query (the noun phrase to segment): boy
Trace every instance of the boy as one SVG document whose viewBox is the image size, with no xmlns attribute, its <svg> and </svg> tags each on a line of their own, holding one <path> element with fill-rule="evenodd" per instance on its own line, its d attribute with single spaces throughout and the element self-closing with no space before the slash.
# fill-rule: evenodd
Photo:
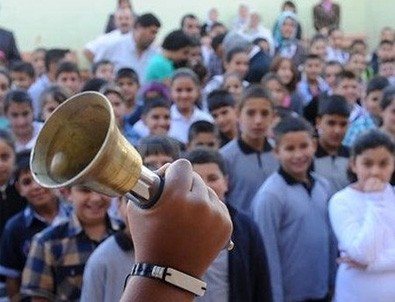
<svg viewBox="0 0 395 302">
<path fill-rule="evenodd" d="M 291 118 L 282 120 L 274 129 L 275 140 L 276 144 L 274 151 L 280 163 L 280 169 L 271 175 L 262 185 L 252 201 L 251 212 L 260 229 L 265 244 L 271 275 L 271 280 L 274 302 L 294 301 L 324 301 L 328 294 L 331 269 L 336 263 L 331 261 L 331 242 L 330 229 L 327 217 L 327 202 L 330 196 L 330 188 L 327 181 L 314 173 L 309 173 L 309 169 L 312 162 L 316 148 L 314 137 L 314 130 L 308 122 L 300 118 Z"/>
<path fill-rule="evenodd" d="M 170 85 L 170 79 L 177 68 L 186 66 L 188 62 L 189 53 L 192 42 L 189 36 L 181 30 L 175 30 L 166 35 L 162 44 L 162 52 L 153 56 L 148 62 L 146 69 L 146 74 L 144 79 L 144 83 L 148 83 L 154 81 L 165 83 L 166 85 Z"/>
<path fill-rule="evenodd" d="M 313 54 L 309 54 L 306 58 L 303 67 L 304 72 L 303 72 L 301 81 L 299 82 L 297 90 L 302 95 L 303 99 L 304 106 L 306 106 L 310 103 L 313 98 L 328 90 L 329 88 L 327 84 L 321 76 L 322 71 L 323 67 L 323 62 L 321 58 L 317 55 Z"/>
<path fill-rule="evenodd" d="M 268 132 L 270 129 L 274 119 L 274 106 L 270 95 L 264 88 L 259 85 L 252 85 L 246 89 L 237 107 L 237 114 L 240 131 L 240 136 L 234 139 L 219 150 L 224 158 L 227 165 L 229 177 L 229 189 L 227 193 L 227 201 L 239 210 L 249 212 L 252 199 L 262 183 L 267 177 L 277 170 L 278 164 L 272 152 L 272 147 L 267 137 Z"/>
<path fill-rule="evenodd" d="M 103 59 L 92 64 L 92 76 L 95 78 L 103 79 L 111 83 L 114 79 L 114 67 L 112 62 L 108 60 Z"/>
<path fill-rule="evenodd" d="M 167 135 L 169 131 L 170 127 L 170 103 L 168 100 L 161 97 L 159 97 L 152 99 L 146 99 L 142 108 L 141 119 L 134 124 L 132 130 L 133 130 L 132 141 L 134 145 L 138 145 L 140 139 L 149 135 Z"/>
<path fill-rule="evenodd" d="M 10 123 L 11 131 L 15 138 L 15 148 L 16 152 L 20 152 L 24 150 L 30 150 L 34 145 L 38 135 L 42 127 L 42 123 L 33 121 L 33 109 L 32 100 L 26 91 L 17 89 L 18 90 L 12 90 L 7 93 L 4 98 L 4 112 Z"/>
<path fill-rule="evenodd" d="M 389 81 L 385 77 L 381 76 L 374 76 L 368 83 L 365 96 L 362 100 L 363 112 L 360 116 L 351 123 L 347 131 L 343 141 L 343 144 L 350 147 L 358 136 L 363 132 L 369 129 L 375 128 L 379 126 L 381 122 L 381 110 L 380 103 L 383 96 L 383 91 L 386 87 L 390 85 Z"/>
<path fill-rule="evenodd" d="M 136 98 L 139 87 L 140 87 L 139 80 L 137 73 L 133 69 L 129 68 L 120 68 L 116 74 L 115 79 L 115 83 L 120 87 L 124 97 L 127 111 L 128 114 L 133 113 L 136 108 Z"/>
<path fill-rule="evenodd" d="M 260 236 L 258 226 L 246 215 L 241 213 L 228 204 L 227 205 L 233 225 L 233 232 L 232 239 L 235 244 L 235 248 L 230 252 L 224 248 L 211 265 L 203 278 L 209 285 L 208 289 L 203 297 L 196 299 L 199 302 L 209 301 L 252 302 L 258 301 L 263 302 L 268 301 L 272 301 L 270 285 L 269 271 L 263 242 Z M 199 147 L 187 153 L 185 157 L 191 162 L 193 169 L 203 180 L 207 186 L 214 190 L 221 201 L 226 202 L 225 194 L 228 188 L 227 175 L 224 161 L 219 153 L 211 148 Z"/>
<path fill-rule="evenodd" d="M 7 290 L 9 298 L 15 299 L 19 296 L 19 292 L 23 268 L 24 268 L 32 239 L 35 234 L 38 233 L 50 225 L 56 225 L 63 221 L 68 219 L 70 208 L 59 200 L 54 191 L 40 186 L 33 178 L 29 165 L 30 155 L 30 151 L 25 151 L 18 154 L 16 159 L 15 184 L 19 194 L 27 200 L 28 206 L 23 210 L 8 220 L 3 233 L 0 248 L 0 274 L 6 276 Z"/>
<path fill-rule="evenodd" d="M 10 73 L 12 81 L 12 84 L 14 88 L 25 90 L 28 90 L 35 80 L 35 71 L 33 66 L 31 63 L 20 61 L 13 63 L 10 69 Z"/>
<path fill-rule="evenodd" d="M 207 106 L 210 114 L 213 116 L 215 124 L 216 124 L 219 130 L 220 140 L 220 145 L 221 147 L 233 139 L 237 137 L 238 131 L 236 111 L 236 104 L 234 99 L 231 93 L 224 89 L 218 89 L 220 90 L 215 90 L 208 94 L 207 99 Z"/>
<path fill-rule="evenodd" d="M 55 78 L 57 84 L 64 87 L 69 90 L 71 94 L 74 94 L 79 92 L 80 91 L 82 82 L 81 79 L 80 71 L 77 64 L 67 61 L 62 61 L 64 62 L 60 62 L 56 71 Z"/>
<path fill-rule="evenodd" d="M 350 71 L 345 70 L 338 74 L 336 78 L 334 90 L 334 94 L 342 95 L 347 101 L 351 109 L 349 120 L 350 124 L 360 116 L 363 115 L 364 111 L 362 107 L 358 103 L 361 97 L 361 93 L 359 83 L 357 78 L 354 73 Z"/>
<path fill-rule="evenodd" d="M 64 190 L 64 194 L 73 206 L 73 211 L 69 220 L 57 226 L 51 227 L 34 237 L 22 276 L 21 295 L 45 301 L 79 301 L 81 292 L 83 271 L 86 262 L 93 251 L 102 241 L 119 228 L 118 222 L 110 219 L 107 213 L 111 201 L 110 197 L 100 194 L 80 185 L 76 185 Z"/>
<path fill-rule="evenodd" d="M 101 302 L 111 302 L 120 300 L 123 290 L 122 286 L 134 263 L 134 250 L 127 217 L 127 204 L 128 200 L 124 197 L 117 198 L 118 215 L 121 217 L 125 224 L 124 228 L 115 233 L 98 246 L 89 258 L 84 270 L 83 279 L 83 283 L 81 295 L 81 302 L 88 302 L 92 301 Z"/>
<path fill-rule="evenodd" d="M 394 57 L 390 59 L 380 61 L 379 63 L 379 67 L 378 74 L 387 78 L 391 85 L 394 85 L 395 83 L 395 54 Z"/>
<path fill-rule="evenodd" d="M 180 157 L 180 146 L 178 142 L 174 139 L 165 135 L 151 135 L 142 139 L 137 149 L 141 156 L 144 164 L 147 168 L 153 170 L 157 170 L 165 164 L 170 163 L 176 160 Z"/>
<path fill-rule="evenodd" d="M 327 54 L 326 61 L 330 61 L 332 60 L 337 61 L 343 65 L 348 61 L 349 54 L 343 49 L 344 38 L 344 34 L 342 30 L 337 27 L 333 27 L 329 29 L 328 34 L 329 46 L 327 49 Z"/>
<path fill-rule="evenodd" d="M 327 178 L 330 182 L 333 189 L 332 193 L 334 193 L 348 185 L 349 182 L 347 174 L 349 157 L 349 149 L 342 144 L 344 137 L 348 127 L 348 121 L 350 110 L 347 102 L 344 97 L 337 95 L 332 95 L 323 100 L 319 105 L 318 116 L 316 122 L 316 126 L 318 134 L 318 143 L 313 166 L 313 171 Z"/>
<path fill-rule="evenodd" d="M 219 133 L 217 128 L 212 122 L 206 121 L 200 120 L 202 121 L 197 121 L 191 124 L 188 131 L 188 139 L 187 150 L 189 151 L 199 146 L 204 146 L 218 150 L 220 142 L 219 139 Z"/>
</svg>

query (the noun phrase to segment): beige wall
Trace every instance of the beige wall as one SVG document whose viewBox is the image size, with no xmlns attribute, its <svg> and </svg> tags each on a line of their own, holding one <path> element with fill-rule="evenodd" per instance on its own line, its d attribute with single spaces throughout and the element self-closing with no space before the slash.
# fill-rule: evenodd
<svg viewBox="0 0 395 302">
<path fill-rule="evenodd" d="M 84 44 L 98 35 L 103 31 L 108 15 L 115 7 L 115 0 L 69 0 L 65 1 L 53 0 L 2 0 L 0 4 L 0 25 L 12 29 L 17 39 L 18 44 L 21 51 L 30 51 L 39 46 L 56 47 L 68 47 L 80 51 Z M 338 0 L 342 7 L 342 26 L 348 34 L 366 34 L 369 39 L 371 48 L 377 41 L 377 35 L 381 27 L 388 25 L 395 28 L 395 1 L 389 0 Z M 184 13 L 191 12 L 204 19 L 208 9 L 214 6 L 219 7 L 221 20 L 227 23 L 234 17 L 240 0 L 224 0 L 220 1 L 204 0 L 165 0 L 161 1 L 155 0 L 132 0 L 137 14 L 150 11 L 156 13 L 163 25 L 158 43 L 165 33 L 179 25 L 179 20 Z M 260 13 L 267 27 L 271 27 L 279 12 L 282 1 L 276 0 L 243 0 Z M 298 8 L 298 14 L 303 25 L 304 35 L 311 36 L 314 32 L 312 28 L 311 6 L 319 0 L 294 0 Z"/>
</svg>

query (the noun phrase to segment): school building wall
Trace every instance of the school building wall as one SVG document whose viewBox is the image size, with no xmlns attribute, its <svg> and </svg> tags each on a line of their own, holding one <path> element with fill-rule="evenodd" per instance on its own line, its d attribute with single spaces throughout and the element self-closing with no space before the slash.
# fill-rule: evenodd
<svg viewBox="0 0 395 302">
<path fill-rule="evenodd" d="M 109 14 L 115 10 L 116 0 L 68 0 L 64 1 L 54 0 L 1 0 L 0 5 L 0 26 L 11 29 L 16 37 L 20 52 L 29 52 L 38 47 L 64 47 L 71 48 L 80 52 L 84 44 L 96 37 L 103 32 Z M 240 0 L 161 0 L 131 0 L 137 14 L 147 12 L 152 12 L 156 14 L 163 24 L 157 43 L 161 42 L 162 37 L 171 30 L 179 26 L 180 17 L 186 13 L 194 13 L 203 21 L 209 8 L 216 7 L 220 10 L 220 19 L 228 24 L 236 14 Z M 378 33 L 383 26 L 391 26 L 395 28 L 395 1 L 385 0 L 336 0 L 342 7 L 341 26 L 348 35 L 365 35 L 372 50 L 378 40 Z M 244 0 L 244 2 L 261 14 L 265 26 L 271 28 L 279 13 L 282 0 Z M 320 0 L 294 0 L 298 9 L 298 15 L 302 23 L 303 35 L 309 37 L 314 33 L 312 25 L 312 6 Z M 82 58 L 81 64 L 86 64 Z"/>
</svg>

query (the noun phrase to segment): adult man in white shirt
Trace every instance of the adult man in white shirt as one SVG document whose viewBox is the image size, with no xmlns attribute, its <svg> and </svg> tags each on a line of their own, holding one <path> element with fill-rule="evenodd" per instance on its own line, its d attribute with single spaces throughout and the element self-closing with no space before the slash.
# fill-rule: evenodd
<svg viewBox="0 0 395 302">
<path fill-rule="evenodd" d="M 130 8 L 121 8 L 116 11 L 115 16 L 115 21 L 116 29 L 106 34 L 102 35 L 91 41 L 86 44 L 84 50 L 84 55 L 90 62 L 97 61 L 96 58 L 102 56 L 107 47 L 120 38 L 124 35 L 128 34 L 132 30 L 134 20 L 133 13 Z"/>
<path fill-rule="evenodd" d="M 124 35 L 118 39 L 114 40 L 107 44 L 106 49 L 101 54 L 94 57 L 94 62 L 105 59 L 109 60 L 113 63 L 115 72 L 122 68 L 131 68 L 136 71 L 140 79 L 144 79 L 146 70 L 147 63 L 152 56 L 157 53 L 157 49 L 153 44 L 154 40 L 155 40 L 161 24 L 157 17 L 150 13 L 146 13 L 139 16 L 134 24 L 131 34 Z"/>
</svg>

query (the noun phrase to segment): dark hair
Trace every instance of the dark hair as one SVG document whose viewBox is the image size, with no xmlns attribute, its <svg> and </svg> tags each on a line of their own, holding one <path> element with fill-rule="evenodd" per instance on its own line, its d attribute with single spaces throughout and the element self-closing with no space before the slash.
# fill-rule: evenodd
<svg viewBox="0 0 395 302">
<path fill-rule="evenodd" d="M 22 171 L 30 171 L 30 158 L 31 150 L 26 150 L 16 153 L 16 159 L 15 163 L 14 178 L 17 182 Z"/>
<path fill-rule="evenodd" d="M 123 102 L 125 102 L 125 99 L 122 93 L 122 91 L 120 87 L 114 83 L 107 83 L 103 85 L 102 86 L 99 91 L 101 93 L 104 95 L 106 95 L 112 93 L 116 94 L 122 101 Z"/>
<path fill-rule="evenodd" d="M 386 87 L 383 92 L 383 98 L 381 99 L 380 106 L 383 111 L 395 101 L 395 85 L 391 85 L 391 86 Z"/>
<path fill-rule="evenodd" d="M 381 40 L 379 44 L 379 48 L 380 47 L 384 45 L 388 45 L 393 46 L 394 44 L 394 42 L 389 40 Z"/>
<path fill-rule="evenodd" d="M 161 27 L 161 23 L 160 21 L 154 14 L 150 13 L 146 13 L 137 17 L 137 19 L 134 24 L 134 27 L 140 26 L 145 28 L 153 26 L 158 27 L 158 28 Z"/>
<path fill-rule="evenodd" d="M 324 68 L 330 66 L 337 66 L 341 67 L 341 68 L 343 72 L 344 68 L 342 64 L 338 61 L 334 60 L 329 60 L 331 61 L 327 61 L 325 64 Z"/>
<path fill-rule="evenodd" d="M 313 138 L 315 134 L 315 133 L 314 129 L 310 123 L 303 118 L 301 117 L 297 117 L 289 116 L 291 117 L 286 117 L 281 120 L 273 129 L 274 138 L 277 145 L 279 144 L 281 140 L 284 135 L 293 132 L 298 132 L 300 131 L 307 132 L 311 138 Z"/>
<path fill-rule="evenodd" d="M 293 74 L 293 77 L 289 84 L 285 84 L 285 85 L 290 93 L 294 92 L 296 90 L 299 79 L 299 72 L 293 60 L 289 58 L 280 56 L 276 56 L 273 60 L 270 67 L 270 71 L 273 72 L 277 73 L 283 61 L 285 61 L 289 62 L 291 66 L 291 70 Z"/>
<path fill-rule="evenodd" d="M 46 101 L 46 97 L 51 96 L 57 103 L 61 104 L 62 103 L 71 96 L 71 95 L 67 89 L 62 86 L 55 84 L 53 84 L 47 88 L 41 93 L 40 98 L 40 103 L 42 108 Z"/>
<path fill-rule="evenodd" d="M 4 103 L 4 111 L 6 114 L 8 110 L 11 103 L 15 103 L 22 104 L 24 103 L 29 105 L 29 107 L 33 108 L 31 96 L 24 90 L 20 89 L 13 89 L 15 90 L 11 90 L 5 95 L 3 103 Z"/>
<path fill-rule="evenodd" d="M 369 129 L 357 137 L 353 144 L 351 148 L 351 156 L 355 158 L 356 156 L 361 155 L 364 151 L 375 148 L 382 147 L 386 148 L 391 154 L 395 155 L 395 143 L 391 139 L 389 135 L 379 129 Z"/>
<path fill-rule="evenodd" d="M 110 60 L 104 59 L 93 63 L 91 67 L 91 71 L 93 75 L 94 74 L 97 72 L 98 68 L 104 65 L 112 65 L 113 67 L 113 63 Z"/>
<path fill-rule="evenodd" d="M 193 15 L 195 14 L 190 14 L 190 13 L 188 14 L 184 14 L 186 15 L 182 16 L 180 23 L 180 28 L 183 28 L 184 24 L 187 19 L 191 19 L 198 20 L 197 16 Z"/>
<path fill-rule="evenodd" d="M 224 107 L 235 107 L 236 102 L 232 94 L 228 91 L 224 89 L 217 89 L 210 92 L 207 96 L 207 104 L 209 112 L 211 112 L 217 109 Z"/>
<path fill-rule="evenodd" d="M 176 51 L 181 49 L 187 47 L 191 46 L 192 44 L 190 37 L 185 33 L 181 30 L 175 30 L 171 32 L 164 38 L 164 39 L 162 43 L 162 48 L 166 50 L 172 51 Z"/>
<path fill-rule="evenodd" d="M 187 68 L 183 67 L 185 68 L 180 68 L 176 70 L 173 74 L 171 78 L 171 85 L 176 79 L 186 77 L 191 79 L 195 84 L 199 86 L 201 84 L 199 79 L 197 75 L 194 71 L 189 68 Z"/>
<path fill-rule="evenodd" d="M 322 34 L 315 34 L 312 38 L 310 42 L 310 46 L 314 43 L 318 41 L 324 40 L 322 41 L 327 41 L 327 37 Z"/>
<path fill-rule="evenodd" d="M 155 155 L 164 154 L 169 156 L 175 160 L 180 157 L 180 149 L 179 145 L 176 140 L 168 136 L 164 135 L 152 135 L 145 137 L 140 140 L 139 145 L 137 149 L 141 156 L 144 158 L 151 155 Z"/>
<path fill-rule="evenodd" d="M 342 80 L 346 80 L 344 79 L 351 80 L 357 80 L 357 76 L 351 71 L 347 70 L 344 70 L 342 71 L 336 75 L 335 85 L 338 86 Z"/>
<path fill-rule="evenodd" d="M 45 56 L 45 67 L 47 71 L 48 71 L 51 64 L 57 64 L 64 58 L 66 54 L 70 52 L 70 50 L 68 49 L 60 49 L 54 48 L 56 49 L 50 49 L 46 51 Z"/>
<path fill-rule="evenodd" d="M 226 35 L 226 33 L 225 33 L 217 35 L 213 39 L 212 37 L 211 46 L 212 47 L 215 52 L 221 44 L 222 45 L 223 42 Z"/>
<path fill-rule="evenodd" d="M 296 8 L 295 4 L 291 1 L 284 1 L 282 5 L 282 10 L 284 10 L 285 6 L 287 6 L 292 7 L 295 11 L 296 13 Z"/>
<path fill-rule="evenodd" d="M 122 78 L 128 78 L 135 82 L 135 83 L 139 84 L 139 78 L 137 73 L 134 69 L 130 68 L 122 68 L 118 70 L 116 74 L 115 81 L 117 81 L 121 79 Z"/>
<path fill-rule="evenodd" d="M 33 66 L 31 63 L 22 61 L 17 61 L 12 64 L 10 70 L 12 72 L 20 72 L 24 73 L 28 75 L 28 77 L 33 78 L 31 79 L 35 78 L 35 71 Z"/>
<path fill-rule="evenodd" d="M 81 92 L 88 91 L 100 91 L 101 88 L 107 83 L 109 82 L 104 79 L 95 77 L 86 81 L 81 89 Z"/>
<path fill-rule="evenodd" d="M 188 130 L 188 141 L 191 142 L 198 134 L 203 133 L 211 133 L 215 135 L 215 136 L 219 138 L 219 133 L 218 129 L 215 124 L 205 120 L 198 120 L 200 121 L 196 121 L 191 124 Z"/>
<path fill-rule="evenodd" d="M 80 72 L 77 64 L 67 61 L 62 61 L 64 62 L 60 62 L 56 70 L 55 76 L 56 80 L 62 73 L 75 73 L 79 75 L 77 76 L 80 76 Z"/>
<path fill-rule="evenodd" d="M 271 97 L 270 92 L 268 92 L 265 88 L 258 84 L 252 84 L 244 90 L 239 102 L 238 103 L 238 108 L 239 110 L 244 107 L 244 106 L 248 100 L 252 98 L 256 98 L 265 99 L 265 101 L 269 102 L 270 106 L 274 111 L 274 104 Z"/>
<path fill-rule="evenodd" d="M 225 177 L 227 175 L 227 171 L 225 162 L 222 156 L 217 150 L 210 148 L 202 146 L 200 146 L 186 153 L 184 157 L 191 162 L 192 165 L 197 164 L 208 164 L 213 163 L 217 165 Z"/>
<path fill-rule="evenodd" d="M 350 49 L 354 48 L 356 45 L 360 44 L 365 46 L 365 47 L 367 46 L 366 42 L 362 39 L 354 39 L 351 44 L 350 47 Z"/>
<path fill-rule="evenodd" d="M 305 57 L 304 64 L 305 64 L 307 60 L 316 60 L 323 61 L 321 57 L 319 55 L 311 53 L 307 54 Z"/>
<path fill-rule="evenodd" d="M 242 47 L 235 47 L 226 52 L 225 57 L 225 62 L 229 63 L 232 60 L 234 56 L 240 53 L 247 53 L 246 49 Z"/>
<path fill-rule="evenodd" d="M 3 129 L 0 129 L 0 140 L 3 140 L 15 153 L 15 142 L 14 138 L 11 133 L 7 130 Z"/>
<path fill-rule="evenodd" d="M 371 92 L 380 90 L 381 91 L 385 89 L 386 87 L 390 85 L 390 84 L 387 78 L 383 76 L 374 76 L 368 83 L 366 89 L 366 95 L 369 95 Z"/>
<path fill-rule="evenodd" d="M 282 83 L 278 75 L 274 72 L 267 72 L 262 78 L 260 82 L 265 88 L 266 86 L 268 81 L 274 80 L 278 82 L 282 87 L 286 88 L 285 84 Z"/>
<path fill-rule="evenodd" d="M 147 100 L 146 102 L 145 100 L 142 110 L 142 115 L 145 115 L 149 113 L 152 109 L 157 108 L 165 108 L 169 110 L 170 112 L 170 101 L 167 99 L 163 97 L 158 97 L 156 98 Z"/>
<path fill-rule="evenodd" d="M 350 109 L 349 105 L 347 101 L 343 96 L 339 95 L 333 95 L 322 98 L 319 99 L 318 110 L 318 116 L 321 117 L 325 115 L 338 115 L 343 116 L 348 118 L 350 115 Z"/>
</svg>

